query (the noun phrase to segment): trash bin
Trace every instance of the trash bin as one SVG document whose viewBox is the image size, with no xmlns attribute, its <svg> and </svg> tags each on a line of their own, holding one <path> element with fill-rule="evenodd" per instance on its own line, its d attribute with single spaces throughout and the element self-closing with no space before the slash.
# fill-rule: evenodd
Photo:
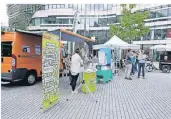
<svg viewBox="0 0 171 119">
<path fill-rule="evenodd" d="M 83 79 L 85 83 L 86 85 L 83 85 L 82 86 L 82 90 L 81 88 L 82 92 L 87 93 L 89 93 L 89 91 L 86 87 L 87 84 L 88 89 L 89 88 L 91 92 L 95 92 L 96 90 L 96 72 L 83 72 Z"/>
</svg>

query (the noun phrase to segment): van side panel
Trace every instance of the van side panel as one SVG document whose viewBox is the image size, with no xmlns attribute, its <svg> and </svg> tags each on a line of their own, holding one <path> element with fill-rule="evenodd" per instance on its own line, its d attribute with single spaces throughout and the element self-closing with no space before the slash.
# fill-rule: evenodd
<svg viewBox="0 0 171 119">
<path fill-rule="evenodd" d="M 16 35 L 16 37 L 13 49 L 13 53 L 16 57 L 16 68 L 27 68 L 29 70 L 36 70 L 38 78 L 41 74 L 40 75 L 41 69 L 42 68 L 41 65 L 42 60 L 41 59 L 41 53 L 42 53 L 41 49 L 42 45 L 42 41 L 41 36 L 37 36 L 31 35 L 20 33 L 17 32 Z M 40 54 L 36 54 L 36 46 L 40 46 Z M 27 52 L 24 52 L 23 49 L 24 47 L 28 47 Z M 30 52 L 29 50 L 30 48 Z"/>
<path fill-rule="evenodd" d="M 5 32 L 5 34 L 1 34 L 1 42 L 9 41 L 13 41 L 14 40 L 15 32 Z"/>
</svg>

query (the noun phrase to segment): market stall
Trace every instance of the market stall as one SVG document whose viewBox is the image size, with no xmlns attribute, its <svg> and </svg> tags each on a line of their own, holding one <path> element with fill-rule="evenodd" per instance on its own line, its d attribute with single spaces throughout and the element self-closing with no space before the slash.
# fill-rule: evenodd
<svg viewBox="0 0 171 119">
<path fill-rule="evenodd" d="M 121 64 L 121 59 L 123 59 L 122 52 L 123 51 L 129 49 L 135 50 L 139 50 L 140 49 L 140 45 L 130 44 L 129 44 L 116 36 L 115 34 L 112 38 L 105 43 L 104 44 L 96 45 L 93 46 L 93 50 L 98 50 L 102 48 L 110 48 L 112 51 L 111 55 L 112 53 L 111 61 L 112 59 L 111 64 L 111 68 L 114 74 L 115 73 L 119 71 L 118 67 L 122 67 L 121 66 L 117 66 Z"/>
</svg>

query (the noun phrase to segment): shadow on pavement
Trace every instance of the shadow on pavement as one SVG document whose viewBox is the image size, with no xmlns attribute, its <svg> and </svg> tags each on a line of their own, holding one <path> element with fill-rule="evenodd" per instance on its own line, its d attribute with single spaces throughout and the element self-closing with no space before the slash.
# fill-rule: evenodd
<svg viewBox="0 0 171 119">
<path fill-rule="evenodd" d="M 22 82 L 17 82 L 13 83 L 7 82 L 1 82 L 1 88 L 7 88 L 20 87 L 25 87 L 23 86 L 29 87 L 27 86 Z M 38 80 L 37 79 L 36 84 L 32 85 L 33 86 L 38 84 L 42 82 L 42 80 Z"/>
</svg>

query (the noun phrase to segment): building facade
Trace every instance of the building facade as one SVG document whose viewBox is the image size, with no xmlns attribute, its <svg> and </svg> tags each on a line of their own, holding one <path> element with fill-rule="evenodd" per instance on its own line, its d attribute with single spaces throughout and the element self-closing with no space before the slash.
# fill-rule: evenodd
<svg viewBox="0 0 171 119">
<path fill-rule="evenodd" d="M 16 18 L 13 16 L 14 12 L 16 17 L 17 13 L 11 9 L 17 7 L 18 10 L 19 8 L 19 14 L 27 16 L 22 18 L 27 19 L 28 26 L 23 24 L 22 28 L 33 31 L 48 31 L 57 29 L 62 28 L 64 28 L 68 30 L 73 30 L 73 22 L 75 18 L 74 16 L 78 11 L 78 18 L 79 23 L 76 27 L 78 35 L 79 34 L 84 35 L 88 37 L 95 37 L 96 39 L 95 45 L 96 44 L 101 44 L 105 42 L 110 39 L 109 30 L 109 25 L 112 24 L 119 25 L 121 13 L 122 9 L 119 4 L 50 4 L 42 5 L 38 4 L 40 5 L 16 5 L 8 6 L 8 12 L 10 25 L 11 24 L 15 23 L 11 21 L 16 21 L 20 23 L 21 25 L 21 20 L 17 19 L 22 17 L 20 16 Z M 147 35 L 140 38 L 133 42 L 135 44 L 145 44 L 151 42 L 152 42 L 151 45 L 158 44 L 158 41 L 163 41 L 168 40 L 171 36 L 171 5 L 169 4 L 138 4 L 134 11 L 138 11 L 143 12 L 147 10 L 151 11 L 150 12 L 148 19 L 145 20 L 145 25 L 150 27 L 150 31 Z M 25 15 L 26 12 L 28 13 L 29 9 L 31 11 L 29 15 Z M 23 20 L 22 20 L 23 23 L 25 21 Z M 17 28 L 19 27 L 21 26 L 17 26 Z"/>
<path fill-rule="evenodd" d="M 31 19 L 35 12 L 40 9 L 41 5 L 35 4 L 8 4 L 7 7 L 7 12 L 9 20 L 9 27 L 12 28 L 25 30 L 28 26 Z"/>
</svg>

